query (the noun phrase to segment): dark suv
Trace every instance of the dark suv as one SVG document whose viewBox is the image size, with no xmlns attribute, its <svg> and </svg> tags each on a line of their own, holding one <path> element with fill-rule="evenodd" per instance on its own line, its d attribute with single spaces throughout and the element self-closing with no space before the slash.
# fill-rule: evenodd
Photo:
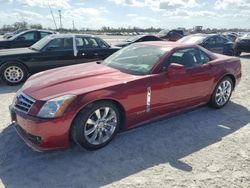
<svg viewBox="0 0 250 188">
<path fill-rule="evenodd" d="M 239 55 L 243 52 L 250 52 L 250 33 L 246 34 L 242 37 L 237 38 L 236 42 L 235 43 L 234 49 L 236 57 L 237 56 L 241 56 Z"/>
<path fill-rule="evenodd" d="M 173 30 L 163 30 L 158 33 L 157 36 L 162 39 L 170 41 L 176 41 L 183 37 L 185 35 L 183 30 L 179 29 L 175 29 Z"/>
</svg>

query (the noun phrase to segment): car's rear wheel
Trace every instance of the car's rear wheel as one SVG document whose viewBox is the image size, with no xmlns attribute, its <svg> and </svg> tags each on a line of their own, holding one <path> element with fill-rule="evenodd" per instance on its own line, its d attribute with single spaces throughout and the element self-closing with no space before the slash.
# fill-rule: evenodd
<svg viewBox="0 0 250 188">
<path fill-rule="evenodd" d="M 221 108 L 226 105 L 230 98 L 233 90 L 233 82 L 231 78 L 229 77 L 224 77 L 217 85 L 214 91 L 210 100 L 210 106 L 216 108 Z"/>
<path fill-rule="evenodd" d="M 19 84 L 23 82 L 27 79 L 28 75 L 27 69 L 21 64 L 20 63 L 10 62 L 12 63 L 7 63 L 2 66 L 0 70 L 1 78 L 2 81 L 9 85 L 15 85 Z"/>
<path fill-rule="evenodd" d="M 100 101 L 102 102 L 97 102 L 90 105 L 79 112 L 72 125 L 71 132 L 71 137 L 74 142 L 85 148 L 89 150 L 93 150 L 101 148 L 108 144 L 114 137 L 117 133 L 119 129 L 121 123 L 121 119 L 119 110 L 115 104 L 111 102 L 105 101 Z"/>
</svg>

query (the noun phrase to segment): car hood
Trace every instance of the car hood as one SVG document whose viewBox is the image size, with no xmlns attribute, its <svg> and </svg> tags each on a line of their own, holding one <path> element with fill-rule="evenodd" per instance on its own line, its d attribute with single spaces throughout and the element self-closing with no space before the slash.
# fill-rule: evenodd
<svg viewBox="0 0 250 188">
<path fill-rule="evenodd" d="M 139 76 L 132 75 L 120 72 L 120 71 L 112 68 L 95 62 L 76 65 L 53 69 L 35 74 L 28 79 L 24 85 L 21 90 L 28 95 L 37 100 L 47 100 L 55 97 L 64 95 L 69 94 L 79 95 L 101 89 L 120 84 L 125 84 L 129 81 L 136 80 Z"/>
<path fill-rule="evenodd" d="M 0 50 L 0 57 L 3 56 L 15 55 L 26 54 L 31 53 L 35 53 L 37 52 L 28 48 L 16 48 L 14 49 L 6 49 Z"/>
</svg>

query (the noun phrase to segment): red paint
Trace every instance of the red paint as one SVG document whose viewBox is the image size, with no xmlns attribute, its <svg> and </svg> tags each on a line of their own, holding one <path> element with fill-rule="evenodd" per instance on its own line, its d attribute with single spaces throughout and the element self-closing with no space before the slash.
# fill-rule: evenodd
<svg viewBox="0 0 250 188">
<path fill-rule="evenodd" d="M 164 59 L 168 57 L 174 50 L 185 47 L 181 44 L 166 42 L 148 42 L 147 45 L 157 45 L 172 48 L 159 61 L 152 70 L 151 74 L 143 76 L 136 76 L 123 73 L 117 70 L 94 62 L 54 69 L 32 76 L 23 86 L 22 91 L 29 96 L 37 100 L 28 115 L 18 111 L 13 108 L 11 110 L 15 112 L 17 117 L 17 123 L 29 134 L 42 137 L 42 141 L 40 145 L 35 145 L 28 141 L 24 134 L 20 134 L 30 146 L 38 150 L 47 150 L 65 148 L 69 146 L 70 129 L 72 122 L 79 111 L 88 104 L 98 100 L 113 100 L 120 104 L 125 112 L 125 119 L 124 128 L 128 129 L 159 118 L 175 114 L 182 111 L 206 104 L 209 100 L 211 95 L 219 80 L 226 75 L 232 75 L 236 80 L 237 85 L 241 76 L 241 67 L 239 58 L 213 54 L 201 47 L 194 45 L 189 45 L 189 47 L 199 48 L 210 56 L 214 60 L 204 65 L 189 69 L 184 68 L 179 65 L 174 65 L 176 67 L 165 72 L 159 73 L 159 68 Z M 46 100 L 65 94 L 75 94 L 77 98 L 67 109 L 62 117 L 51 119 L 43 119 L 35 117 Z M 146 97 L 148 87 L 151 87 L 151 108 L 150 112 L 146 112 Z"/>
</svg>

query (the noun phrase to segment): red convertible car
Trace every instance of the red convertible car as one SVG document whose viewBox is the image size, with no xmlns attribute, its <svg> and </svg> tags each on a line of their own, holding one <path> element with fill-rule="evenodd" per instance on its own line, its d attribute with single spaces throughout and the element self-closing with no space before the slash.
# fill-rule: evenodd
<svg viewBox="0 0 250 188">
<path fill-rule="evenodd" d="M 109 143 L 120 130 L 129 129 L 154 120 L 207 104 L 215 108 L 221 108 L 228 102 L 233 90 L 241 78 L 241 64 L 239 58 L 210 53 L 205 49 L 196 45 L 188 45 L 166 42 L 145 42 L 131 45 L 115 53 L 103 61 L 58 68 L 36 74 L 30 77 L 16 95 L 10 108 L 12 120 L 18 133 L 28 145 L 37 150 L 47 150 L 67 148 L 72 141 L 90 150 L 98 149 Z"/>
</svg>

